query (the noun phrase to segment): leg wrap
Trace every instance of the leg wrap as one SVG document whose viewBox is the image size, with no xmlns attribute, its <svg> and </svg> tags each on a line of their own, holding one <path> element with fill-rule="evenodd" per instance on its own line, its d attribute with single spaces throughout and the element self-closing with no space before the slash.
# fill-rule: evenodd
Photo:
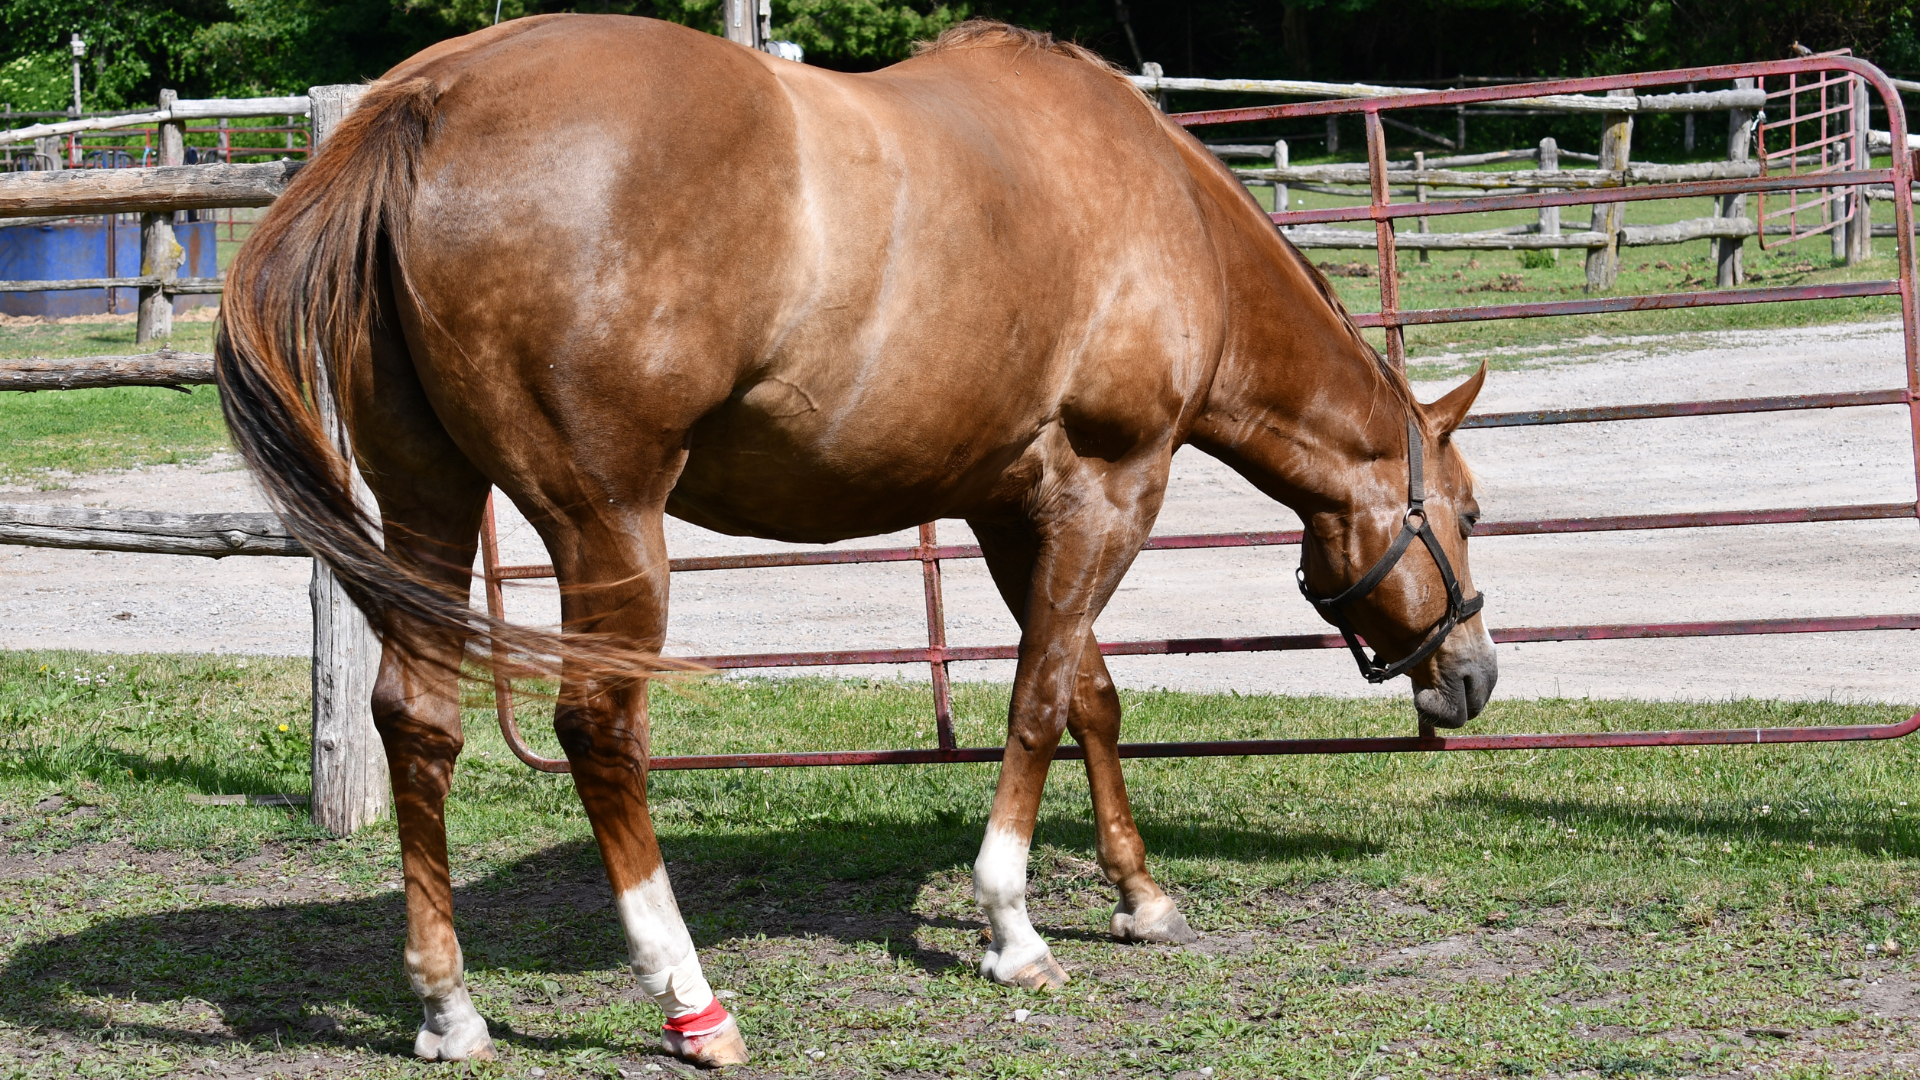
<svg viewBox="0 0 1920 1080">
<path fill-rule="evenodd" d="M 716 1004 L 716 999 L 702 971 L 696 953 L 689 952 L 685 959 L 672 966 L 653 973 L 636 972 L 641 989 L 659 1005 L 670 1020 L 703 1012 Z M 721 1017 L 726 1015 L 722 1008 Z"/>
</svg>

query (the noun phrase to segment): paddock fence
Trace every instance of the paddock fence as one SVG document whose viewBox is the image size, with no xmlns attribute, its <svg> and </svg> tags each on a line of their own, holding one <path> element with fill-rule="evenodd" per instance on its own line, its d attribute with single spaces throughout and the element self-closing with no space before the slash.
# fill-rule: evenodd
<svg viewBox="0 0 1920 1080">
<path fill-rule="evenodd" d="M 1909 371 L 1908 386 L 1871 392 L 1629 405 L 1472 416 L 1465 427 L 1548 425 L 1732 413 L 1905 404 L 1913 417 L 1916 470 L 1920 474 L 1920 341 L 1916 335 L 1911 198 L 1915 162 L 1900 152 L 1886 169 L 1853 168 L 1770 176 L 1763 162 L 1703 176 L 1632 165 L 1623 151 L 1598 154 L 1601 176 L 1528 178 L 1459 198 L 1447 172 L 1471 162 L 1443 159 L 1396 172 L 1386 157 L 1385 112 L 1495 102 L 1602 114 L 1618 142 L 1628 138 L 1641 87 L 1733 81 L 1735 98 L 1711 98 L 1721 107 L 1752 101 L 1763 80 L 1838 70 L 1887 102 L 1888 146 L 1908 146 L 1905 115 L 1889 81 L 1872 66 L 1844 56 L 1456 91 L 1329 96 L 1325 100 L 1176 116 L 1189 128 L 1281 117 L 1362 116 L 1367 129 L 1366 205 L 1272 214 L 1283 230 L 1371 221 L 1380 271 L 1381 311 L 1356 320 L 1385 331 L 1391 360 L 1404 365 L 1404 325 L 1859 296 L 1900 296 Z M 1615 259 L 1623 231 L 1615 211 L 1637 200 L 1709 196 L 1736 212 L 1746 194 L 1846 189 L 1857 209 L 1866 191 L 1883 190 L 1893 197 L 1900 268 L 1898 280 L 1406 311 L 1398 305 L 1395 222 L 1405 218 L 1593 204 L 1610 224 L 1588 258 Z M 943 560 L 980 558 L 972 546 L 942 545 L 930 523 L 914 547 L 675 559 L 674 572 L 878 562 L 920 563 L 929 637 L 927 647 L 696 657 L 715 670 L 926 663 L 933 683 L 938 746 L 847 752 L 655 757 L 655 769 L 998 761 L 1001 747 L 958 747 L 953 733 L 947 667 L 957 661 L 1014 659 L 1016 646 L 948 646 L 939 573 Z M 314 816 L 333 831 L 348 832 L 385 811 L 384 762 L 367 708 L 376 644 L 323 566 L 316 564 L 312 595 L 315 614 Z M 0 178 L 0 218 L 108 212 L 164 216 L 183 209 L 266 205 L 282 191 L 298 162 L 27 173 Z M 272 515 L 188 515 L 0 506 L 0 543 L 210 556 L 295 554 L 299 546 Z M 1920 728 L 1920 713 L 1903 723 L 1867 726 L 1470 736 L 1283 740 L 1124 745 L 1123 757 L 1437 751 L 1806 742 L 1898 738 Z M 1920 517 L 1920 505 L 1890 503 L 1481 523 L 1479 535 L 1493 536 Z M 1491 633 L 1499 643 L 1920 629 L 1920 612 L 1798 619 L 1498 628 Z M 182 386 L 211 381 L 211 357 L 160 351 L 137 356 L 0 362 L 0 389 L 49 390 L 113 385 Z M 1344 648 L 1338 634 L 1103 642 L 1106 655 L 1158 655 Z M 551 567 L 502 565 L 490 507 L 482 537 L 483 582 L 490 610 L 505 616 L 503 582 L 551 576 Z M 1291 546 L 1301 534 L 1283 531 L 1155 537 L 1147 550 Z M 315 146 L 349 106 L 357 87 L 318 87 L 309 94 Z M 533 754 L 514 727 L 512 687 L 502 684 L 497 695 L 502 727 L 516 753 L 536 768 L 563 772 L 566 764 Z M 1395 183 L 1428 188 L 1426 201 L 1394 203 Z M 141 288 L 166 296 L 168 276 L 143 269 Z M 1542 149 L 1510 156 L 1546 165 Z M 1300 183 L 1277 167 L 1267 182 Z M 1058 757 L 1076 759 L 1080 748 L 1063 745 Z M 1862 125 L 1848 135 L 1856 146 L 1867 139 Z"/>
<path fill-rule="evenodd" d="M 0 175 L 0 226 L 92 215 L 140 214 L 142 271 L 135 277 L 0 282 L 0 291 L 128 287 L 140 290 L 136 341 L 147 342 L 170 336 L 173 295 L 219 293 L 221 280 L 179 278 L 181 249 L 172 232 L 176 214 L 189 211 L 267 206 L 282 192 L 302 161 L 185 164 L 185 123 L 189 118 L 295 114 L 309 117 L 310 145 L 319 145 L 363 90 L 359 86 L 326 86 L 295 98 L 183 101 L 163 90 L 157 110 L 145 114 L 94 116 L 0 132 L 0 144 L 13 145 L 152 123 L 158 164 L 140 168 L 43 169 Z M 308 593 L 313 613 L 311 814 L 319 825 L 341 836 L 385 815 L 391 799 L 384 758 L 369 708 L 380 644 L 327 568 L 316 560 Z M 0 543 L 59 548 L 210 557 L 307 555 L 272 513 L 203 514 L 10 505 L 0 507 Z M 213 356 L 163 349 L 136 355 L 0 360 L 0 391 L 33 392 L 129 386 L 182 388 L 213 383 Z M 327 417 L 340 447 L 348 449 L 338 417 Z"/>
<path fill-rule="evenodd" d="M 1603 96 L 1546 94 L 1506 99 L 1501 114 L 1600 116 L 1600 154 L 1584 154 L 1560 148 L 1555 138 L 1542 139 L 1536 147 L 1438 157 L 1416 151 L 1411 159 L 1384 163 L 1391 194 L 1419 202 L 1469 191 L 1557 191 L 1758 177 L 1781 168 L 1838 171 L 1892 146 L 1889 133 L 1870 128 L 1869 99 L 1862 79 L 1851 76 L 1804 86 L 1790 77 L 1779 88 L 1761 89 L 1749 78 L 1726 90 L 1647 94 L 1628 89 Z M 1828 190 L 1779 212 L 1750 217 L 1742 200 L 1705 217 L 1646 225 L 1627 225 L 1619 215 L 1595 218 L 1584 228 L 1563 230 L 1558 207 L 1543 207 L 1532 224 L 1468 232 L 1430 233 L 1428 218 L 1418 217 L 1396 242 L 1414 251 L 1582 251 L 1675 245 L 1713 239 L 1721 287 L 1740 283 L 1744 274 L 1735 252 L 1746 238 L 1784 237 L 1789 242 L 1825 232 L 1833 234 L 1833 256 L 1854 266 L 1865 256 L 1871 236 L 1893 236 L 1895 225 L 1872 226 L 1867 200 L 1891 200 L 1891 188 Z M 1372 163 L 1291 166 L 1289 143 L 1282 139 L 1269 143 L 1208 143 L 1209 149 L 1226 161 L 1266 160 L 1272 165 L 1235 168 L 1244 183 L 1272 189 L 1275 211 L 1286 209 L 1293 190 L 1366 199 L 1372 184 Z M 1672 164 L 1632 161 L 1629 117 L 1678 113 L 1687 116 L 1690 148 L 1694 116 L 1724 112 L 1728 118 L 1726 161 Z M 1397 87 L 1270 80 L 1203 80 L 1141 76 L 1132 81 L 1143 90 L 1310 96 L 1352 100 L 1408 98 L 1422 92 Z M 1282 230 L 1301 249 L 1376 250 L 1378 242 L 1370 230 L 1301 226 Z M 1464 148 L 1465 104 L 1454 104 L 1463 125 L 1456 141 L 1381 112 L 1381 123 L 1453 150 Z M 1788 133 L 1788 147 L 1754 156 L 1769 130 Z M 1466 167 L 1528 161 L 1530 169 L 1464 171 Z M 1819 137 L 1801 144 L 1792 137 L 1805 122 L 1819 125 Z M 1801 226 L 1800 216 L 1811 213 L 1821 221 L 1811 232 Z M 1563 169 L 1563 161 L 1593 163 L 1597 169 Z M 1810 94 L 1820 102 L 1803 115 L 1801 107 Z M 1327 114 L 1330 133 L 1340 114 Z M 1590 285 L 1608 288 L 1611 283 L 1597 278 Z M 1920 85 L 1890 80 L 1911 91 Z"/>
</svg>

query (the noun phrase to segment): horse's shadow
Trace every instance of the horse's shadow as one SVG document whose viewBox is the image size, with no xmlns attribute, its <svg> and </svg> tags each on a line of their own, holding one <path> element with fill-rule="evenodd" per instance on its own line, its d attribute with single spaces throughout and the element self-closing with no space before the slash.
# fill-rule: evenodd
<svg viewBox="0 0 1920 1080">
<path fill-rule="evenodd" d="M 78 932 L 20 945 L 0 971 L 0 1019 L 14 1025 L 96 1038 L 109 1029 L 150 1041 L 215 1053 L 239 1036 L 316 1049 L 353 1047 L 396 1054 L 409 1052 L 419 1010 L 400 967 L 405 925 L 404 897 L 398 889 L 369 896 L 299 900 L 265 905 L 219 902 L 103 919 Z M 977 825 L 878 822 L 868 831 L 915 829 L 914 857 L 885 866 L 843 861 L 823 852 L 819 830 L 705 836 L 663 843 L 680 906 L 700 947 L 768 937 L 813 937 L 832 947 L 884 949 L 927 974 L 946 973 L 977 959 L 923 944 L 922 927 L 973 930 L 982 925 L 974 915 L 926 915 L 913 911 L 915 895 L 935 877 L 966 874 L 977 838 Z M 596 850 L 587 842 L 549 847 L 456 887 L 454 905 L 467 968 L 490 974 L 491 992 L 562 1010 L 639 999 L 624 966 L 626 947 Z M 1366 842 L 1340 835 L 1279 838 L 1206 823 L 1175 823 L 1144 831 L 1149 846 L 1236 859 L 1363 858 L 1373 850 Z M 1092 827 L 1083 821 L 1050 819 L 1036 833 L 1042 843 L 1091 855 Z M 493 1019 L 495 1040 L 566 1051 L 589 1046 L 584 1036 L 540 1038 Z M 587 985 L 604 989 L 596 1000 L 562 999 L 541 974 L 590 975 Z M 1042 921 L 1041 932 L 1059 940 L 1098 936 Z"/>
</svg>

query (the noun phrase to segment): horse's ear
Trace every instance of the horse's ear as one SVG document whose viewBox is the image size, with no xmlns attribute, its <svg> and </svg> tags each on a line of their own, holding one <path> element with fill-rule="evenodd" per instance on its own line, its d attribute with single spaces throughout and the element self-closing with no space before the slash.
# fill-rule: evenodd
<svg viewBox="0 0 1920 1080">
<path fill-rule="evenodd" d="M 1452 434 L 1463 421 L 1481 389 L 1487 374 L 1487 366 L 1484 359 L 1479 369 L 1472 377 L 1425 408 L 1428 416 L 1435 426 L 1438 433 L 1443 438 Z"/>
</svg>

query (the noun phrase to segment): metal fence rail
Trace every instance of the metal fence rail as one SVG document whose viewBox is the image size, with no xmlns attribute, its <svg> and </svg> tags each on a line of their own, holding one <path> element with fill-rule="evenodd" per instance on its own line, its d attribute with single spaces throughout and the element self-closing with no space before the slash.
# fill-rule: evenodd
<svg viewBox="0 0 1920 1080">
<path fill-rule="evenodd" d="M 1276 225 L 1372 220 L 1378 239 L 1380 312 L 1354 318 L 1362 326 L 1384 328 L 1391 362 L 1405 366 L 1404 326 L 1881 295 L 1901 297 L 1908 386 L 1887 390 L 1511 412 L 1470 417 L 1465 428 L 1512 427 L 1905 404 L 1909 409 L 1916 477 L 1920 481 L 1920 340 L 1917 329 L 1911 197 L 1894 197 L 1899 275 L 1893 280 L 1432 309 L 1402 309 L 1399 300 L 1394 222 L 1401 218 L 1747 193 L 1887 187 L 1910 194 L 1916 166 L 1908 153 L 1896 153 L 1891 167 L 1624 187 L 1392 203 L 1381 112 L 1736 79 L 1789 79 L 1802 88 L 1808 75 L 1833 74 L 1872 87 L 1886 102 L 1893 146 L 1906 146 L 1906 119 L 1895 87 L 1877 68 L 1851 57 L 1832 55 L 1765 63 L 1192 113 L 1173 117 L 1188 127 L 1267 119 L 1361 113 L 1366 122 L 1372 198 L 1369 205 L 1271 214 Z M 690 658 L 719 670 L 883 664 L 929 664 L 934 692 L 938 747 L 898 750 L 654 757 L 652 768 L 679 769 L 995 761 L 1003 754 L 999 747 L 960 748 L 953 733 L 947 667 L 953 662 L 1014 659 L 1018 646 L 949 646 L 946 639 L 939 568 L 944 560 L 981 557 L 977 546 L 941 545 L 930 523 L 914 547 L 746 555 L 673 560 L 673 572 L 897 562 L 921 563 L 928 626 L 926 647 L 771 653 Z M 1920 729 L 1920 712 L 1903 723 L 1867 726 L 1456 736 L 1271 740 L 1122 745 L 1123 757 L 1362 753 L 1813 742 L 1898 738 Z M 1920 629 L 1920 613 L 1871 613 L 1813 618 L 1512 627 L 1490 630 L 1495 643 L 1608 640 Z M 1481 522 L 1476 536 L 1508 536 L 1920 517 L 1913 501 L 1852 505 Z M 1103 642 L 1104 655 L 1163 655 L 1343 648 L 1337 633 L 1254 637 Z M 481 544 L 489 610 L 505 617 L 503 582 L 553 576 L 551 566 L 502 566 L 490 503 Z M 1145 550 L 1181 550 L 1298 544 L 1298 531 L 1155 536 Z M 496 704 L 503 731 L 516 754 L 536 769 L 564 773 L 568 763 L 532 753 L 516 729 L 510 684 L 496 680 Z M 1077 759 L 1080 748 L 1062 745 L 1057 758 Z"/>
</svg>

